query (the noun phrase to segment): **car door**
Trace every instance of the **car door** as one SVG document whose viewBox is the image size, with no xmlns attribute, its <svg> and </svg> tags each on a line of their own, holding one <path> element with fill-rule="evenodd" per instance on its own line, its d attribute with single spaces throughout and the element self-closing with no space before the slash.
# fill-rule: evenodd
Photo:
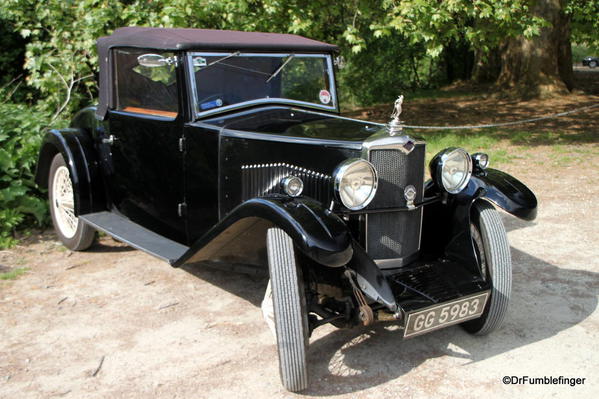
<svg viewBox="0 0 599 399">
<path fill-rule="evenodd" d="M 178 242 L 186 242 L 185 222 L 180 213 L 180 205 L 183 201 L 183 160 L 178 141 L 182 134 L 176 65 L 173 54 L 137 49 L 115 49 L 113 54 L 115 109 L 108 112 L 108 130 L 103 140 L 103 145 L 109 146 L 110 158 L 107 181 L 113 209 L 146 228 Z"/>
</svg>

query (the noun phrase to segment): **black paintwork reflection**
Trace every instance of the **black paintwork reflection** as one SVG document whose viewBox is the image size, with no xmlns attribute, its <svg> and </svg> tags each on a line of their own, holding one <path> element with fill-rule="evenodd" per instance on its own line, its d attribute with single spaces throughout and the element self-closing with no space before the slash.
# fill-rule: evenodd
<svg viewBox="0 0 599 399">
<path fill-rule="evenodd" d="M 219 218 L 218 211 L 218 205 L 219 201 L 218 188 L 219 129 L 207 128 L 191 125 L 184 128 L 185 146 L 185 200 L 187 207 L 188 244 L 192 243 L 199 238 L 218 222 Z"/>
<path fill-rule="evenodd" d="M 185 221 L 177 215 L 177 206 L 183 199 L 183 164 L 182 155 L 178 147 L 178 139 L 181 134 L 181 127 L 176 121 L 160 118 L 152 118 L 112 111 L 108 115 L 109 130 L 106 134 L 115 136 L 116 142 L 110 147 L 113 171 L 106 179 L 109 183 L 112 202 L 118 211 L 135 222 L 151 230 L 168 238 L 182 243 L 186 242 Z"/>
<path fill-rule="evenodd" d="M 317 114 L 288 107 L 264 107 L 258 109 L 205 120 L 203 122 L 233 130 L 270 134 L 291 137 L 360 142 L 377 132 L 380 128 L 379 124 L 365 122 L 340 118 L 330 115 Z"/>
<path fill-rule="evenodd" d="M 313 260 L 320 264 L 336 267 L 345 265 L 351 259 L 353 251 L 350 236 L 343 221 L 335 214 L 322 207 L 320 203 L 307 198 L 297 198 L 293 199 L 286 196 L 277 196 L 268 198 L 256 198 L 249 200 L 238 206 L 233 210 L 218 224 L 210 229 L 205 235 L 195 242 L 187 252 L 172 265 L 177 267 L 187 263 L 195 262 L 194 256 L 211 241 L 222 233 L 230 226 L 247 218 L 256 218 L 263 219 L 282 229 L 289 234 L 301 251 Z M 256 245 L 264 245 L 265 237 L 256 237 Z"/>
<path fill-rule="evenodd" d="M 514 177 L 504 172 L 494 169 L 488 168 L 481 173 L 472 177 L 473 184 L 485 190 L 484 196 L 506 211 L 524 220 L 531 221 L 535 219 L 537 214 L 537 199 L 533 192 L 524 184 Z"/>
<path fill-rule="evenodd" d="M 220 214 L 221 218 L 242 202 L 242 196 L 241 165 L 284 163 L 326 174 L 331 175 L 339 163 L 348 158 L 359 156 L 359 151 L 345 148 L 331 147 L 315 144 L 302 144 L 289 142 L 260 139 L 259 134 L 255 139 L 241 138 L 228 134 L 226 130 L 221 134 L 220 153 Z"/>
</svg>

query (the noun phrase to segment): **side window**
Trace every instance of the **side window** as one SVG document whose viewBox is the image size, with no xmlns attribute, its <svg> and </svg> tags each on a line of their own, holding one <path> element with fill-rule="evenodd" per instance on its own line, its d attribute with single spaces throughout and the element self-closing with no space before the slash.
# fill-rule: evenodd
<svg viewBox="0 0 599 399">
<path fill-rule="evenodd" d="M 178 101 L 175 65 L 172 61 L 175 54 L 166 52 L 159 53 L 149 50 L 127 49 L 116 49 L 114 53 L 114 68 L 116 104 L 116 109 L 129 112 L 176 118 L 178 110 Z"/>
</svg>

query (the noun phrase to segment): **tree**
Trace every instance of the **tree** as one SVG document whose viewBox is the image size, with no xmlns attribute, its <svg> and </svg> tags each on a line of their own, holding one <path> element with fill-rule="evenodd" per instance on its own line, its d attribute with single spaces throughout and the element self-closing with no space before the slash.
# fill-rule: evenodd
<svg viewBox="0 0 599 399">
<path fill-rule="evenodd" d="M 567 14 L 565 8 L 567 0 L 532 0 L 531 5 L 531 10 L 534 15 L 543 19 L 547 22 L 537 35 L 533 37 L 515 37 L 508 39 L 501 54 L 501 71 L 497 82 L 499 87 L 510 90 L 514 90 L 518 93 L 528 96 L 541 96 L 566 93 L 573 88 L 573 80 L 572 59 L 570 38 L 571 34 L 571 15 Z"/>
<path fill-rule="evenodd" d="M 427 54 L 433 57 L 443 56 L 448 80 L 468 78 L 472 75 L 476 81 L 496 81 L 503 63 L 517 62 L 515 49 L 513 58 L 503 60 L 499 55 L 506 47 L 504 43 L 506 39 L 521 40 L 530 40 L 540 35 L 542 29 L 548 25 L 541 14 L 530 12 L 531 0 L 410 0 L 402 1 L 384 0 L 379 4 L 372 6 L 371 14 L 363 13 L 362 17 L 370 20 L 371 35 L 384 37 L 392 32 L 399 32 L 408 42 L 421 44 L 426 50 Z M 360 51 L 363 40 L 347 35 L 347 40 L 354 43 L 354 51 Z M 380 13 L 380 8 L 385 9 L 384 13 Z"/>
</svg>

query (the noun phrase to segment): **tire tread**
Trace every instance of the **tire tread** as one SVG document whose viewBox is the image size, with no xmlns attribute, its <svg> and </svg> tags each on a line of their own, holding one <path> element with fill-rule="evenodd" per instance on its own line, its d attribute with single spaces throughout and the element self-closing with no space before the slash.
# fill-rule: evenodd
<svg viewBox="0 0 599 399">
<path fill-rule="evenodd" d="M 267 250 L 272 290 L 281 380 L 283 384 L 289 391 L 296 392 L 307 388 L 308 384 L 306 360 L 307 338 L 307 315 L 305 311 L 305 301 L 303 293 L 303 286 L 300 272 L 296 265 L 293 243 L 292 239 L 282 230 L 278 228 L 270 228 L 267 233 Z"/>
<path fill-rule="evenodd" d="M 498 212 L 489 202 L 480 200 L 474 203 L 473 207 L 478 216 L 478 228 L 482 238 L 487 264 L 492 282 L 492 291 L 488 306 L 488 313 L 484 313 L 481 318 L 464 324 L 465 329 L 475 335 L 485 335 L 497 329 L 502 323 L 506 315 L 511 295 L 512 281 L 512 269 L 510 248 L 505 228 Z"/>
</svg>

